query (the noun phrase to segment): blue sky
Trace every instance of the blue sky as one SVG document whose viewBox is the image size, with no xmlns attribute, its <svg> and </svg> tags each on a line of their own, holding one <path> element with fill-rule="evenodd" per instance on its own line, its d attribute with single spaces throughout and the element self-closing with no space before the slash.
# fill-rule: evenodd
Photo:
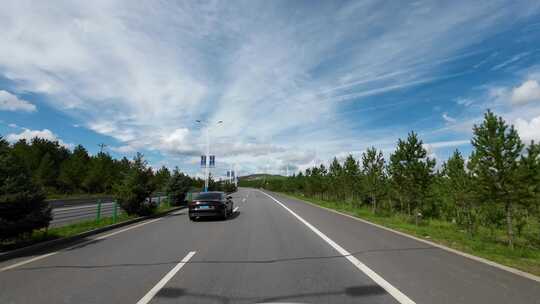
<svg viewBox="0 0 540 304">
<path fill-rule="evenodd" d="M 413 130 L 419 133 L 431 155 L 441 164 L 455 148 L 469 154 L 472 125 L 480 121 L 485 110 L 490 108 L 516 126 L 524 141 L 540 139 L 540 3 L 533 1 L 236 1 L 58 1 L 53 4 L 33 1 L 5 1 L 0 16 L 0 133 L 10 141 L 37 136 L 58 140 L 69 147 L 80 143 L 96 154 L 99 143 L 106 143 L 108 151 L 116 157 L 142 152 L 153 166 L 178 166 L 190 174 L 199 174 L 198 157 L 204 149 L 204 128 L 194 122 L 198 119 L 208 121 L 211 126 L 211 149 L 217 160 L 216 175 L 221 175 L 233 164 L 241 174 L 265 171 L 283 174 L 288 165 L 292 171 L 352 153 L 357 157 L 370 145 L 391 154 L 397 140 Z"/>
</svg>

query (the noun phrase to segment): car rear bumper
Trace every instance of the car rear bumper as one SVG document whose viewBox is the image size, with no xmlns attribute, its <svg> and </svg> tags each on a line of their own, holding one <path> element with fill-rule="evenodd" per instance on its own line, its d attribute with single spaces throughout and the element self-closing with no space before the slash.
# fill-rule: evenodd
<svg viewBox="0 0 540 304">
<path fill-rule="evenodd" d="M 221 216 L 223 215 L 223 211 L 190 211 L 189 214 L 190 217 L 212 217 Z"/>
<path fill-rule="evenodd" d="M 218 208 L 207 210 L 195 208 L 190 208 L 189 211 L 189 216 L 192 217 L 208 217 L 223 216 L 224 212 L 224 208 L 222 207 L 218 207 Z"/>
</svg>

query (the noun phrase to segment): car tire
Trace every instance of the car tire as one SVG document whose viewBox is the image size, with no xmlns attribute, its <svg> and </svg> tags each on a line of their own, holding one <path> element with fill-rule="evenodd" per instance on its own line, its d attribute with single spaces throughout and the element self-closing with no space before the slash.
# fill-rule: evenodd
<svg viewBox="0 0 540 304">
<path fill-rule="evenodd" d="M 195 216 L 191 216 L 191 214 L 189 217 L 190 221 L 196 221 L 196 217 Z"/>
<path fill-rule="evenodd" d="M 222 216 L 222 220 L 226 220 L 228 217 L 228 213 L 227 208 L 225 208 L 223 213 Z"/>
</svg>

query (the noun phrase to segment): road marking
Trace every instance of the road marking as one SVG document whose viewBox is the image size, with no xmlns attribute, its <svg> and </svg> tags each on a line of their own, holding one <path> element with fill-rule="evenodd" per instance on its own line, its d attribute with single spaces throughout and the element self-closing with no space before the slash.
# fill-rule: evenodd
<svg viewBox="0 0 540 304">
<path fill-rule="evenodd" d="M 38 256 L 21 262 L 8 266 L 5 267 L 0 269 L 0 272 L 6 271 L 23 265 L 39 260 L 56 254 L 59 252 L 57 251 L 55 252 L 54 252 Z"/>
<path fill-rule="evenodd" d="M 242 202 L 246 202 L 246 198 L 244 198 L 243 197 Z"/>
<path fill-rule="evenodd" d="M 152 299 L 165 285 L 191 258 L 194 254 L 195 256 L 196 251 L 191 251 L 170 271 L 149 291 L 146 295 L 137 302 L 137 304 L 145 304 L 149 303 Z"/>
<path fill-rule="evenodd" d="M 233 213 L 237 212 L 239 208 L 238 206 L 233 209 Z"/>
<path fill-rule="evenodd" d="M 104 235 L 94 238 L 94 240 L 101 240 L 117 234 L 142 226 L 148 224 L 161 220 L 161 218 L 157 218 L 159 219 L 156 219 L 145 222 L 132 226 L 122 229 L 118 231 L 114 232 Z"/>
<path fill-rule="evenodd" d="M 350 261 L 355 266 L 386 291 L 400 303 L 405 304 L 415 304 L 415 302 L 392 285 L 360 261 L 354 256 L 319 230 L 282 203 L 270 195 L 260 190 L 259 191 L 273 200 L 290 213 L 320 237 L 338 252 Z"/>
<path fill-rule="evenodd" d="M 156 219 L 145 222 L 111 233 L 97 237 L 81 243 L 78 243 L 72 246 L 65 248 L 61 250 L 41 255 L 35 257 L 21 262 L 10 265 L 0 269 L 0 273 L 1 272 L 15 268 L 35 261 L 40 260 L 45 258 L 56 254 L 62 251 L 68 250 L 88 244 L 93 242 L 97 240 L 101 240 L 132 229 L 148 224 L 155 222 L 161 219 L 161 218 Z"/>
</svg>

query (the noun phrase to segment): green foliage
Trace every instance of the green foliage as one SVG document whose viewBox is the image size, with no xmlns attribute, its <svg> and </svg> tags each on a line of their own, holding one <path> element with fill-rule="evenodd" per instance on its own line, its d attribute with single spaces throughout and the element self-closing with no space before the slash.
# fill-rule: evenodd
<svg viewBox="0 0 540 304">
<path fill-rule="evenodd" d="M 371 201 L 372 207 L 372 212 L 376 213 L 377 202 L 381 200 L 385 193 L 385 185 L 386 181 L 385 168 L 385 162 L 382 151 L 377 152 L 376 148 L 372 147 L 362 154 L 362 167 L 364 190 L 368 195 L 368 199 Z"/>
<path fill-rule="evenodd" d="M 83 189 L 83 183 L 84 179 L 87 175 L 90 158 L 86 150 L 83 146 L 79 145 L 74 148 L 73 152 L 66 161 L 63 162 L 60 167 L 60 174 L 58 180 L 61 186 L 62 192 L 68 193 L 79 192 Z"/>
<path fill-rule="evenodd" d="M 155 189 L 152 181 L 153 177 L 153 170 L 147 166 L 147 162 L 143 158 L 142 154 L 137 153 L 137 155 L 131 163 L 130 168 L 122 182 L 115 187 L 115 198 L 120 205 L 129 215 L 134 214 L 142 216 L 151 214 L 157 208 L 156 204 L 151 202 L 150 199 L 152 193 Z"/>
<path fill-rule="evenodd" d="M 447 194 L 455 211 L 455 218 L 460 225 L 465 226 L 470 234 L 474 233 L 476 220 L 477 208 L 475 199 L 473 195 L 473 179 L 470 172 L 466 172 L 465 161 L 461 154 L 457 149 L 443 166 L 443 171 L 442 175 L 446 188 Z"/>
<path fill-rule="evenodd" d="M 524 146 L 519 137 L 514 127 L 506 124 L 502 118 L 497 116 L 488 110 L 485 115 L 484 120 L 480 126 L 474 126 L 472 143 L 474 150 L 471 159 L 471 169 L 476 178 L 476 191 L 489 211 L 489 221 L 493 224 L 498 224 L 500 218 L 494 210 L 500 211 L 504 207 L 507 230 L 508 244 L 512 248 L 514 235 L 513 226 L 513 214 L 515 211 L 515 202 L 520 200 L 523 194 L 520 190 L 519 167 L 519 160 Z"/>
<path fill-rule="evenodd" d="M 193 184 L 191 178 L 179 171 L 178 167 L 176 167 L 168 184 L 167 189 L 167 194 L 170 200 L 171 204 L 176 206 L 184 204 L 186 199 L 186 196 L 192 185 Z"/>
<path fill-rule="evenodd" d="M 235 184 L 227 181 L 223 183 L 223 191 L 226 193 L 233 193 L 237 191 L 237 188 Z"/>
<path fill-rule="evenodd" d="M 419 139 L 416 133 L 410 132 L 406 141 L 399 139 L 396 151 L 390 157 L 390 165 L 389 169 L 395 186 L 395 192 L 400 202 L 406 205 L 407 214 L 412 215 L 412 211 L 425 213 L 426 211 L 430 211 L 425 204 L 429 195 L 429 191 L 433 178 L 433 169 L 435 165 L 435 160 L 428 158 L 426 149 L 423 146 L 423 142 Z M 403 211 L 403 204 L 400 206 Z"/>
<path fill-rule="evenodd" d="M 100 153 L 95 157 L 91 158 L 86 176 L 82 184 L 88 193 L 112 193 L 113 187 L 131 168 L 129 164 L 124 164 L 116 162 L 108 153 Z"/>
<path fill-rule="evenodd" d="M 4 140 L 0 137 L 0 240 L 16 238 L 26 234 L 29 234 L 35 229 L 47 227 L 51 219 L 51 210 L 47 203 L 44 201 L 45 197 L 41 190 L 32 180 L 26 169 L 12 153 L 9 149 Z"/>
<path fill-rule="evenodd" d="M 164 166 L 163 166 L 155 173 L 153 182 L 157 191 L 166 191 L 167 188 L 169 184 L 171 178 L 171 174 L 168 168 Z"/>
</svg>

